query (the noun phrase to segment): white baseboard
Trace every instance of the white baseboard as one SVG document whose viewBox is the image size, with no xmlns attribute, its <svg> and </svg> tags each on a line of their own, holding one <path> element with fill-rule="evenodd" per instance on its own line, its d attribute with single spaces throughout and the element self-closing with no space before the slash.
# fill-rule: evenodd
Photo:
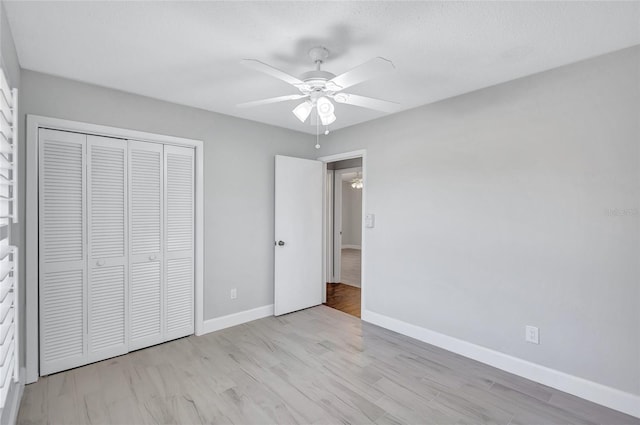
<svg viewBox="0 0 640 425">
<path fill-rule="evenodd" d="M 537 364 L 446 335 L 392 318 L 372 311 L 362 309 L 362 320 L 419 340 L 522 377 L 630 415 L 640 418 L 640 396 L 629 393 Z"/>
<path fill-rule="evenodd" d="M 361 246 L 359 245 L 352 245 L 346 244 L 341 246 L 342 249 L 352 249 L 361 250 Z"/>
<path fill-rule="evenodd" d="M 198 335 L 201 335 L 241 324 L 266 317 L 273 316 L 274 312 L 274 305 L 270 304 L 252 309 L 216 318 L 204 320 L 202 332 Z"/>
</svg>

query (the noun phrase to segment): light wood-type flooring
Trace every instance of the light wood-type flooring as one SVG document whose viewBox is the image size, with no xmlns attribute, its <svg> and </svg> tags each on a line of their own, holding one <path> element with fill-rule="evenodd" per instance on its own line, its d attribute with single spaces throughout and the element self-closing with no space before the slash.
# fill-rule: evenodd
<svg viewBox="0 0 640 425">
<path fill-rule="evenodd" d="M 352 286 L 361 287 L 361 250 L 348 248 L 343 248 L 341 251 L 341 282 Z"/>
<path fill-rule="evenodd" d="M 320 424 L 457 424 L 462 423 L 523 424 L 640 424 L 638 420 L 420 342 L 363 322 L 353 317 L 324 305 L 283 316 L 266 318 L 199 337 L 192 336 L 44 378 L 26 387 L 18 420 L 19 424 L 145 424 L 149 423 Z"/>
</svg>

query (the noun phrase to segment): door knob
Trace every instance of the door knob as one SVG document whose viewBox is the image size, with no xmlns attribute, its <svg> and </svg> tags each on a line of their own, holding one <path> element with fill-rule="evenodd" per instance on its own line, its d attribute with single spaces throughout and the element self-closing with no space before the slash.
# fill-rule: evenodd
<svg viewBox="0 0 640 425">
<path fill-rule="evenodd" d="M 285 244 L 285 242 L 281 240 L 279 241 L 278 242 L 278 246 L 284 246 Z"/>
<path fill-rule="evenodd" d="M 96 262 L 97 266 L 103 266 L 105 263 L 105 261 L 103 260 L 99 260 Z"/>
<path fill-rule="evenodd" d="M 155 255 L 151 255 L 150 257 L 149 255 L 149 260 L 150 260 L 152 261 L 157 259 L 157 256 Z"/>
</svg>

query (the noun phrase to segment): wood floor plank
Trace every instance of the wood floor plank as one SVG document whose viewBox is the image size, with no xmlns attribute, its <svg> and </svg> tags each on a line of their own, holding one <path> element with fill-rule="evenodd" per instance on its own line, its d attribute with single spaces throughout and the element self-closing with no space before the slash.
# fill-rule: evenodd
<svg viewBox="0 0 640 425">
<path fill-rule="evenodd" d="M 601 423 L 605 423 L 609 422 L 616 423 L 623 423 L 628 420 L 628 416 L 610 409 L 604 408 L 569 394 L 556 391 L 552 391 L 549 404 L 558 408 L 573 412 L 582 419 L 594 421 Z"/>
<path fill-rule="evenodd" d="M 640 420 L 608 409 L 407 337 L 363 322 L 353 316 L 326 306 L 319 306 L 280 317 L 270 317 L 198 337 L 192 336 L 72 370 L 41 378 L 37 383 L 26 386 L 18 417 L 18 424 L 155 424 L 159 423 L 288 424 L 440 424 L 481 423 L 510 425 L 545 424 L 627 424 L 640 425 Z"/>
<path fill-rule="evenodd" d="M 352 286 L 342 283 L 327 283 L 326 296 L 326 305 L 359 318 L 361 317 L 361 288 Z"/>
<path fill-rule="evenodd" d="M 515 414 L 508 406 L 501 406 L 500 403 L 493 402 L 489 399 L 485 397 L 476 397 L 460 389 L 455 391 L 440 392 L 436 398 L 429 403 L 431 407 L 446 414 L 459 422 L 482 424 L 507 424 L 514 418 Z"/>
</svg>

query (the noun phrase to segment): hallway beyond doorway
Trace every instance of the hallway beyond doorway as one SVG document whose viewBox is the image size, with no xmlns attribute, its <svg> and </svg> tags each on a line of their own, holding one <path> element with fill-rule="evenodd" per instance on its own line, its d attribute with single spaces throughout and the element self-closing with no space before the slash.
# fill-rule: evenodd
<svg viewBox="0 0 640 425">
<path fill-rule="evenodd" d="M 340 277 L 341 283 L 357 287 L 361 287 L 361 249 L 342 248 L 341 253 L 341 272 Z"/>
<path fill-rule="evenodd" d="M 336 309 L 360 318 L 361 314 L 361 250 L 350 248 L 343 248 L 341 251 L 341 283 L 327 283 L 326 294 L 326 305 Z"/>
</svg>

